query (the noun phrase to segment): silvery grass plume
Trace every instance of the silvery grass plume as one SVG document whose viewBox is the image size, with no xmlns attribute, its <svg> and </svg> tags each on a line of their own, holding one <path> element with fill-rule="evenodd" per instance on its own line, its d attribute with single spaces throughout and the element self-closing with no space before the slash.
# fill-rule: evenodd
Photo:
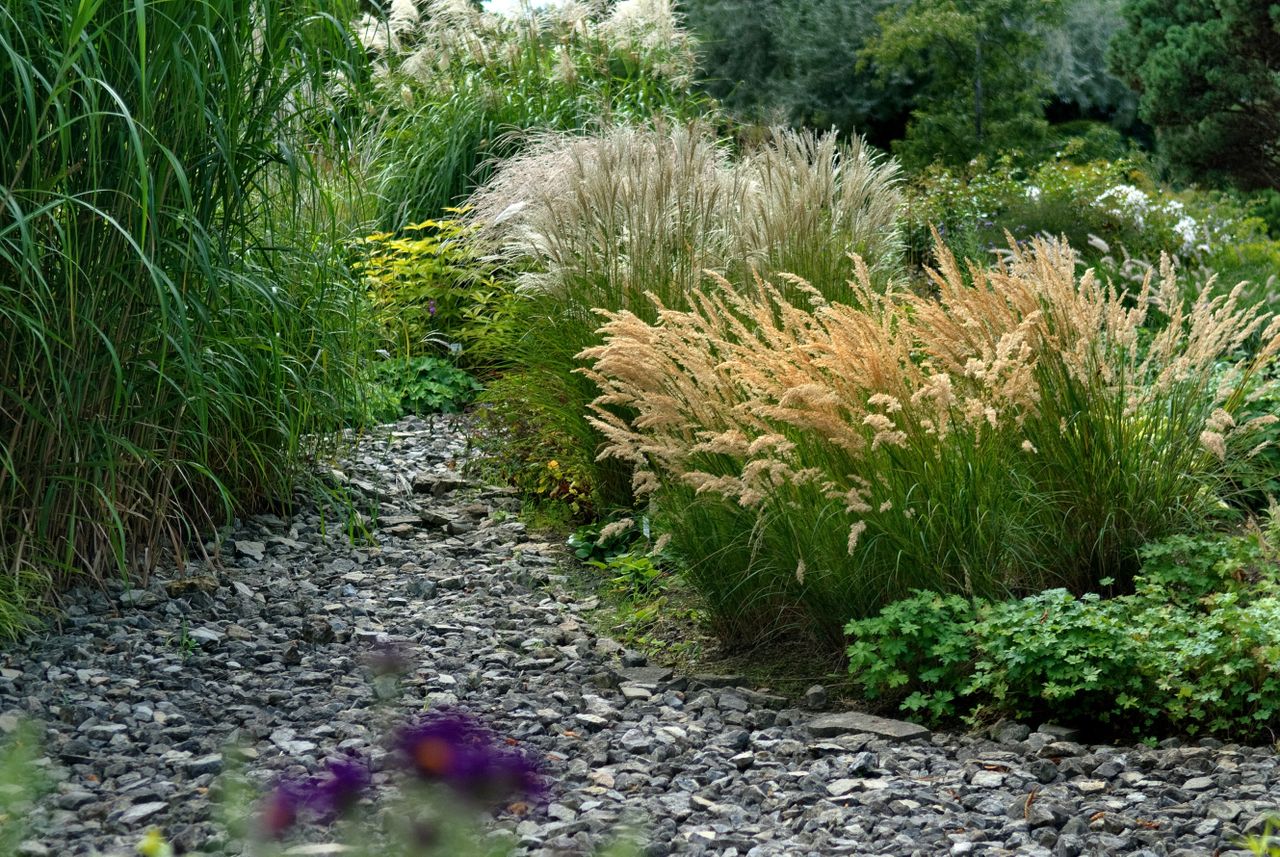
<svg viewBox="0 0 1280 857">
<path fill-rule="evenodd" d="M 790 527 L 798 556 L 772 565 L 808 569 L 796 584 L 810 597 L 822 576 L 867 578 L 867 586 L 839 583 L 845 616 L 870 610 L 914 584 L 975 595 L 1034 588 L 1054 580 L 1081 591 L 1130 566 L 1137 546 L 1211 513 L 1224 488 L 1226 462 L 1257 455 L 1256 431 L 1276 416 L 1236 421 L 1251 385 L 1280 348 L 1280 322 L 1240 300 L 1240 291 L 1183 306 L 1170 263 L 1132 294 L 1102 283 L 1090 271 L 1078 277 L 1076 255 L 1063 244 L 1038 240 L 999 268 L 963 270 L 941 246 L 934 297 L 878 288 L 866 263 L 857 264 L 849 302 L 830 302 L 800 282 L 801 301 L 766 281 L 747 288 L 725 281 L 691 294 L 689 310 L 659 304 L 653 323 L 627 311 L 604 311 L 603 344 L 581 352 L 601 393 L 592 406 L 592 422 L 606 439 L 603 454 L 632 464 L 638 494 L 715 498 L 758 513 L 755 526 Z M 815 529 L 788 520 L 788 506 L 821 510 L 829 524 L 843 520 L 846 561 L 834 556 Z M 1235 356 L 1250 341 L 1261 343 L 1246 360 Z"/>
<path fill-rule="evenodd" d="M 493 179 L 470 198 L 468 219 L 481 229 L 477 237 L 506 260 L 529 269 L 520 282 L 525 289 L 580 297 L 591 306 L 622 306 L 626 295 L 651 287 L 675 292 L 697 285 L 703 268 L 720 267 L 731 245 L 726 214 L 739 188 L 726 151 L 706 130 L 695 126 L 660 129 L 617 127 L 587 137 L 548 133 L 536 138 L 524 153 L 501 165 Z M 595 284 L 583 294 L 576 293 L 587 283 Z"/>
<path fill-rule="evenodd" d="M 564 293 L 572 282 L 588 279 L 603 282 L 606 294 L 619 295 L 653 289 L 682 305 L 678 295 L 698 285 L 707 269 L 726 275 L 746 274 L 750 269 L 793 272 L 819 288 L 841 294 L 854 269 L 846 254 L 863 255 L 879 280 L 897 267 L 900 251 L 897 224 L 901 205 L 896 164 L 878 157 L 859 138 L 843 142 L 835 136 L 775 129 L 762 147 L 734 161 L 706 127 L 694 126 L 669 128 L 614 127 L 585 137 L 550 133 L 535 140 L 525 153 L 503 164 L 492 179 L 469 199 L 471 221 L 480 228 L 479 238 L 507 261 L 535 266 L 523 281 L 524 287 Z M 590 306 L 619 308 L 601 294 Z"/>
<path fill-rule="evenodd" d="M 691 84 L 696 67 L 696 47 L 693 37 L 682 25 L 672 0 L 620 0 L 600 25 L 601 35 L 617 49 L 625 49 L 648 59 L 660 73 L 677 83 Z"/>
</svg>

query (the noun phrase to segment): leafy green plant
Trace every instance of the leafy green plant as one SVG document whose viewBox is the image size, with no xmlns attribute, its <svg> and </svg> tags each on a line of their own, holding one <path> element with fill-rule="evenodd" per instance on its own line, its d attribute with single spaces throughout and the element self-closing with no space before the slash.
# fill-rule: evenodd
<svg viewBox="0 0 1280 857">
<path fill-rule="evenodd" d="M 969 603 L 922 592 L 886 608 L 879 616 L 850 623 L 850 670 L 871 695 L 895 701 L 902 710 L 936 719 L 967 712 L 970 717 L 1051 718 L 1132 736 L 1171 732 L 1220 734 L 1247 740 L 1270 737 L 1269 726 L 1280 711 L 1280 680 L 1272 668 L 1280 652 L 1280 577 L 1275 568 L 1278 529 L 1274 517 L 1266 528 L 1235 536 L 1177 536 L 1146 546 L 1134 593 L 1106 599 L 1094 592 L 1078 597 L 1058 588 L 1017 600 Z"/>
<path fill-rule="evenodd" d="M 589 559 L 586 564 L 600 570 L 609 577 L 610 583 L 617 593 L 633 601 L 654 596 L 661 588 L 666 575 L 650 555 L 632 551 L 628 551 L 611 556 L 607 559 Z"/>
<path fill-rule="evenodd" d="M 178 634 L 170 639 L 170 645 L 177 648 L 184 663 L 193 655 L 199 651 L 199 644 L 189 635 L 189 626 L 186 617 L 182 618 Z"/>
<path fill-rule="evenodd" d="M 578 528 L 568 537 L 567 544 L 578 559 L 585 562 L 602 561 L 606 563 L 614 557 L 627 552 L 631 546 L 643 538 L 642 528 L 629 518 L 614 522 L 594 522 Z"/>
<path fill-rule="evenodd" d="M 378 422 L 391 421 L 407 414 L 456 413 L 470 403 L 485 388 L 476 378 L 447 360 L 427 355 L 396 360 L 386 360 L 373 364 L 371 371 L 371 381 L 381 392 L 381 410 L 370 415 Z"/>
<path fill-rule="evenodd" d="M 869 699 L 887 701 L 912 714 L 923 714 L 936 721 L 960 714 L 960 702 L 970 678 L 976 654 L 973 637 L 976 610 L 973 601 L 957 596 L 943 596 L 932 592 L 918 591 L 910 597 L 888 605 L 876 616 L 850 622 L 844 631 L 852 640 L 847 650 L 849 669 Z"/>
</svg>

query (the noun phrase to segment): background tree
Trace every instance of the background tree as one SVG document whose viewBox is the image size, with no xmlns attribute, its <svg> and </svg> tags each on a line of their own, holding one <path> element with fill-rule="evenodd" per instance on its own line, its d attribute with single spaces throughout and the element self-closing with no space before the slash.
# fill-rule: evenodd
<svg viewBox="0 0 1280 857">
<path fill-rule="evenodd" d="M 1115 41 L 1112 56 L 1116 71 L 1140 93 L 1139 116 L 1156 129 L 1161 155 L 1179 177 L 1230 181 L 1245 188 L 1280 187 L 1280 4 L 1263 0 L 1182 0 L 1172 5 L 1163 0 L 1128 0 L 1124 13 L 1128 31 Z"/>
<path fill-rule="evenodd" d="M 1137 94 L 1121 79 L 1113 74 L 1108 62 L 1108 50 L 1116 34 L 1125 28 L 1124 9 L 1126 0 L 1066 0 L 1060 19 L 1049 26 L 1044 33 L 1042 64 L 1048 76 L 1055 104 L 1049 112 L 1068 118 L 1107 119 L 1120 128 L 1130 127 L 1136 118 Z"/>
<path fill-rule="evenodd" d="M 860 68 L 875 67 L 882 78 L 896 70 L 911 76 L 915 103 L 904 140 L 893 148 L 908 165 L 922 165 L 933 160 L 961 164 L 980 154 L 1034 147 L 1046 132 L 1043 108 L 1050 87 L 1040 59 L 1044 28 L 1060 14 L 1061 4 L 1050 0 L 915 0 L 904 6 L 894 6 L 877 16 L 881 29 L 861 53 Z"/>
<path fill-rule="evenodd" d="M 877 30 L 876 15 L 901 4 L 903 0 L 685 0 L 679 5 L 688 26 L 700 42 L 702 87 L 740 120 L 856 132 L 883 146 L 902 133 L 907 116 L 906 78 L 900 74 L 877 75 L 856 69 L 858 54 Z"/>
</svg>

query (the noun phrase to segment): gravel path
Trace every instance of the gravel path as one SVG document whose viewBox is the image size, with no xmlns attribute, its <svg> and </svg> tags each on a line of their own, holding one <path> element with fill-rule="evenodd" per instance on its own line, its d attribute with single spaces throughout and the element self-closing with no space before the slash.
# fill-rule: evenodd
<svg viewBox="0 0 1280 857">
<path fill-rule="evenodd" d="M 930 735 L 903 724 L 799 710 L 786 701 L 715 677 L 677 677 L 595 633 L 584 616 L 596 605 L 565 590 L 555 547 L 532 540 L 515 518 L 516 500 L 505 491 L 467 484 L 458 471 L 467 449 L 462 421 L 405 421 L 363 442 L 340 470 L 349 488 L 378 511 L 374 547 L 342 538 L 343 510 L 305 508 L 290 521 L 262 515 L 239 525 L 218 569 L 189 565 L 184 579 L 159 580 L 144 590 L 75 593 L 63 629 L 0 652 L 0 732 L 29 717 L 41 723 L 55 788 L 33 810 L 34 837 L 21 846 L 20 856 L 130 854 L 143 829 L 159 825 L 188 853 L 241 853 L 215 826 L 208 794 L 232 743 L 246 748 L 249 775 L 260 781 L 318 768 L 335 749 L 357 749 L 378 759 L 385 725 L 427 704 L 461 704 L 546 759 L 554 787 L 550 805 L 525 818 L 500 818 L 529 854 L 587 854 L 625 823 L 643 824 L 648 854 L 786 855 L 1229 855 L 1242 831 L 1258 830 L 1280 803 L 1280 770 L 1275 749 L 1170 741 L 1158 748 L 1082 746 L 1069 734 L 1007 724 L 985 736 Z M 367 664 L 372 651 L 397 644 L 411 666 L 398 698 L 382 693 Z"/>
</svg>

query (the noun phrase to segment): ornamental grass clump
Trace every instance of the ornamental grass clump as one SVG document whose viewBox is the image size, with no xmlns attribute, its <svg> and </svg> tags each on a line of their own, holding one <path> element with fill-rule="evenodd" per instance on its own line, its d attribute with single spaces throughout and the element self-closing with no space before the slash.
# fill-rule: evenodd
<svg viewBox="0 0 1280 857">
<path fill-rule="evenodd" d="M 393 229 L 440 214 L 490 177 L 495 163 L 522 150 L 526 133 L 544 130 L 575 131 L 611 122 L 644 122 L 656 117 L 693 118 L 713 108 L 689 86 L 697 62 L 694 46 L 670 0 L 625 0 L 614 5 L 567 3 L 536 9 L 529 5 L 510 15 L 485 12 L 465 0 L 398 0 L 383 18 L 365 14 L 355 26 L 371 56 L 380 111 L 373 127 L 377 166 L 375 171 L 384 228 Z"/>
<path fill-rule="evenodd" d="M 877 288 L 866 264 L 857 266 L 850 303 L 831 302 L 799 280 L 787 284 L 793 298 L 767 281 L 741 292 L 726 281 L 693 295 L 692 310 L 657 305 L 652 323 L 627 310 L 604 312 L 604 344 L 583 351 L 601 395 L 593 403 L 593 424 L 608 439 L 603 453 L 634 467 L 636 491 L 652 497 L 659 519 L 725 635 L 750 639 L 792 625 L 836 641 L 847 618 L 866 616 L 917 588 L 989 598 L 1059 586 L 1081 593 L 1133 575 L 1139 545 L 1201 520 L 1219 505 L 1228 465 L 1257 453 L 1256 433 L 1275 416 L 1236 421 L 1255 377 L 1280 346 L 1280 324 L 1231 295 L 1181 305 L 1171 266 L 1130 295 L 1077 272 L 1076 255 L 1065 245 L 1039 240 L 999 267 L 966 271 L 941 247 L 933 297 Z M 1246 341 L 1262 343 L 1248 359 L 1229 363 Z"/>
<path fill-rule="evenodd" d="M 897 169 L 859 140 L 778 130 L 762 146 L 735 159 L 707 128 L 694 125 L 665 128 L 618 127 L 592 136 L 550 135 L 502 166 L 491 181 L 470 198 L 468 217 L 479 229 L 478 238 L 511 270 L 523 270 L 517 285 L 527 297 L 517 350 L 536 409 L 546 414 L 583 450 L 597 450 L 602 438 L 582 419 L 596 390 L 579 374 L 578 351 L 598 342 L 596 309 L 627 310 L 650 322 L 657 317 L 650 293 L 668 308 L 686 309 L 708 270 L 748 283 L 754 272 L 789 271 L 830 299 L 852 299 L 848 283 L 855 269 L 847 254 L 860 254 L 876 282 L 888 280 L 899 262 Z M 628 504 L 629 471 L 607 461 L 595 467 L 605 506 Z"/>
<path fill-rule="evenodd" d="M 331 16 L 333 4 L 268 0 L 143 0 L 125 5 L 16 0 L 0 7 L 0 331 L 0 638 L 14 632 L 23 612 L 37 608 L 50 587 L 76 578 L 145 575 L 166 552 L 179 555 L 239 509 L 288 499 L 304 458 L 332 437 L 342 415 L 360 402 L 352 367 L 362 349 L 358 293 L 341 260 L 342 206 L 359 195 L 342 186 L 343 204 L 325 194 L 342 185 L 343 123 L 326 91 L 330 73 L 352 68 L 354 46 Z M 311 134 L 322 126 L 332 147 Z"/>
</svg>

